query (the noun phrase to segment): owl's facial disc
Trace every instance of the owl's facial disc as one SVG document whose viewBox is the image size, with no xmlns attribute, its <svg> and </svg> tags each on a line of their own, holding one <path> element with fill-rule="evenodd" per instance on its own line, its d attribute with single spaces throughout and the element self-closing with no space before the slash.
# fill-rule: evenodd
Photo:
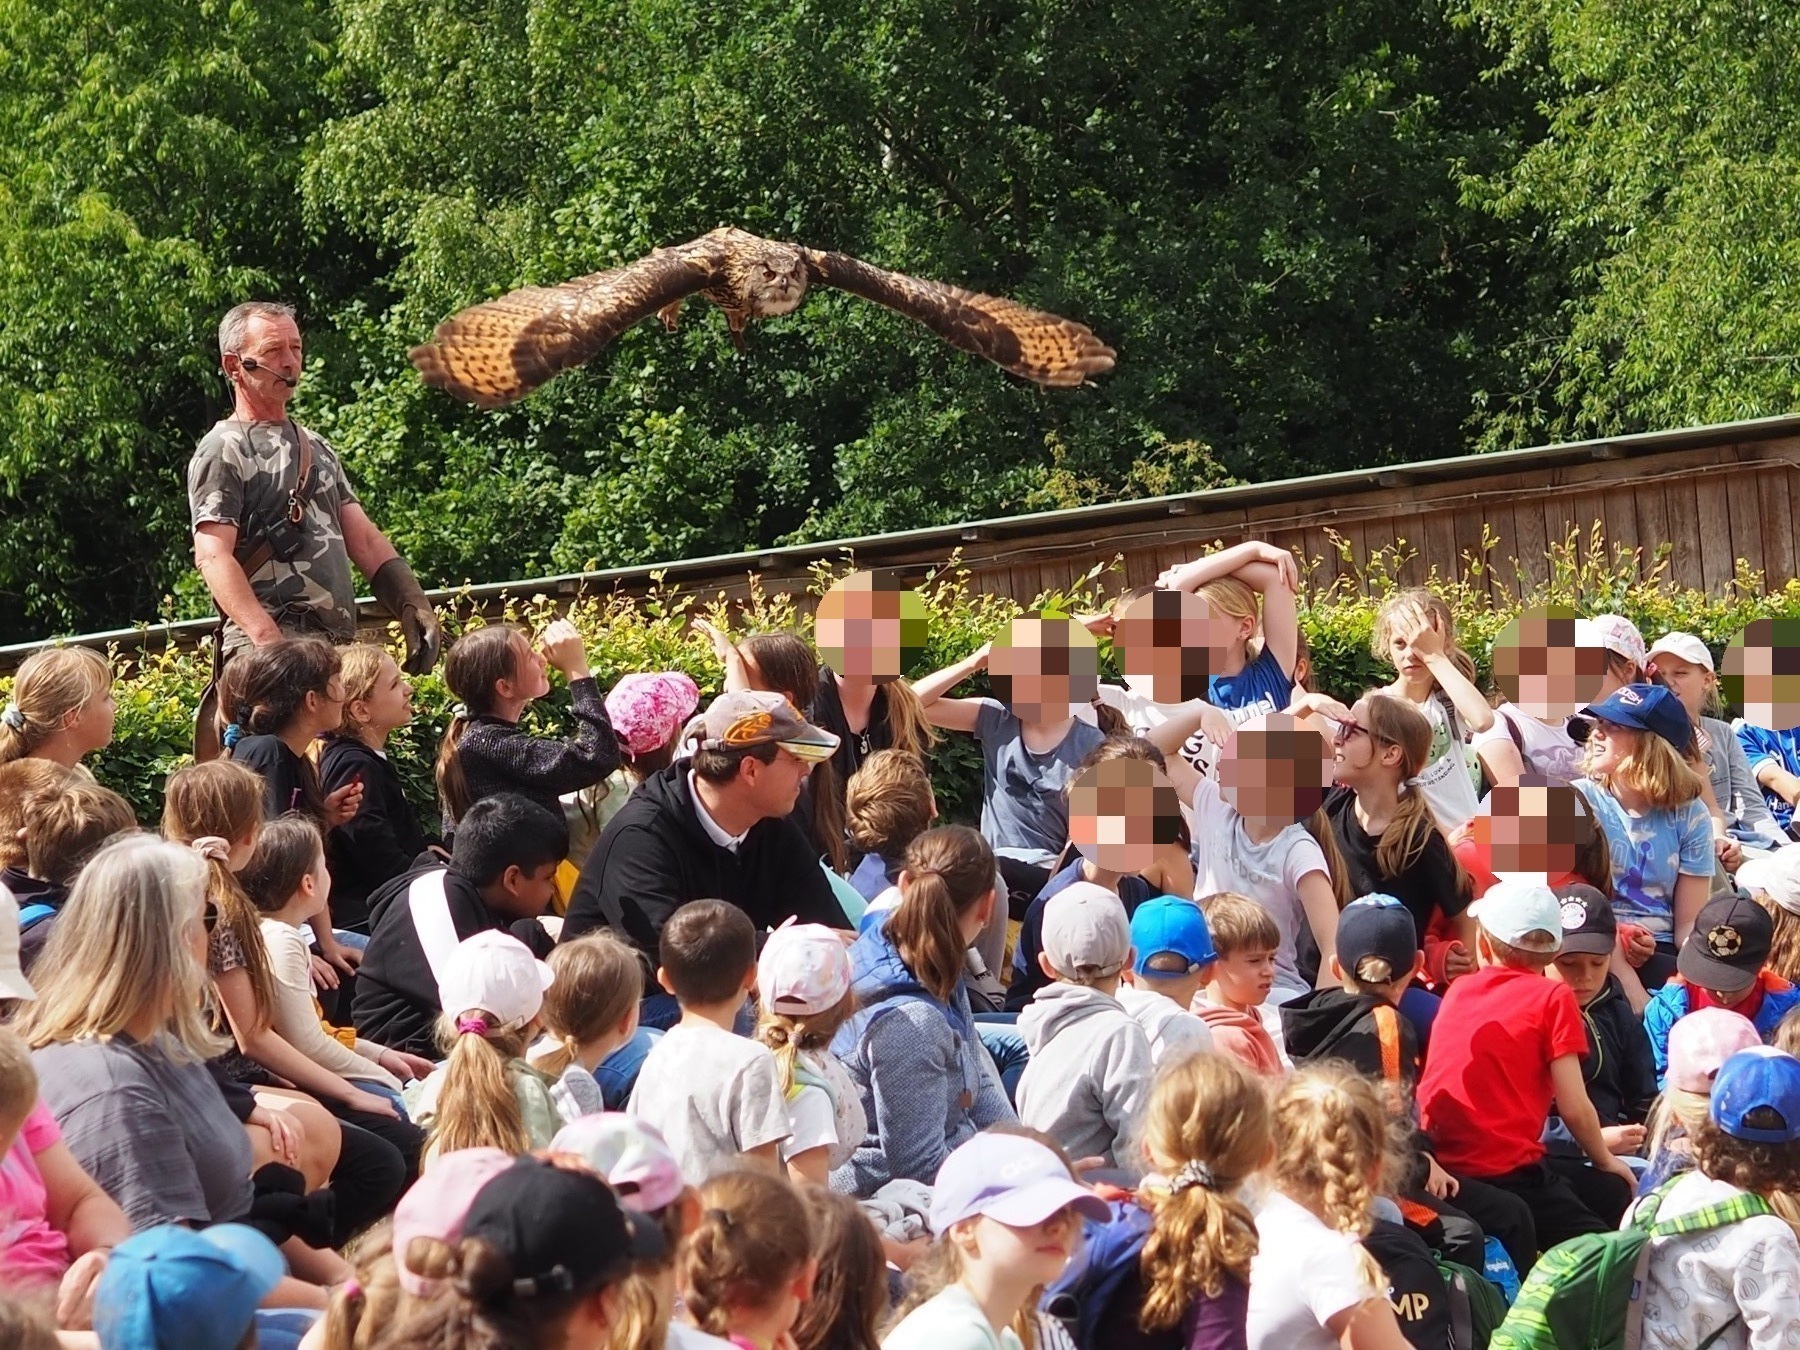
<svg viewBox="0 0 1800 1350">
<path fill-rule="evenodd" d="M 805 295 L 807 279 L 802 257 L 797 250 L 771 247 L 750 262 L 748 281 L 754 307 L 760 317 L 785 315 L 798 307 Z"/>
</svg>

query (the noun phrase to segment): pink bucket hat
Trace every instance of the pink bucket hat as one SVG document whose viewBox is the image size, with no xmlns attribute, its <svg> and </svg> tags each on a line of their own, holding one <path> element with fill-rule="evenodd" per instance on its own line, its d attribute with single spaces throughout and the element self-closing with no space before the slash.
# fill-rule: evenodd
<svg viewBox="0 0 1800 1350">
<path fill-rule="evenodd" d="M 518 1158 L 499 1149 L 482 1147 L 455 1151 L 438 1156 L 397 1204 L 393 1219 L 393 1253 L 399 1281 L 409 1294 L 428 1298 L 440 1282 L 417 1275 L 407 1265 L 406 1253 L 414 1237 L 431 1237 L 453 1244 L 460 1239 L 464 1221 L 477 1195 L 489 1180 L 511 1167 Z"/>
<path fill-rule="evenodd" d="M 646 1122 L 620 1111 L 588 1114 L 562 1127 L 552 1140 L 551 1150 L 577 1156 L 610 1184 L 626 1208 L 641 1213 L 656 1213 L 676 1201 L 686 1187 L 677 1161 L 660 1132 Z"/>
<path fill-rule="evenodd" d="M 1681 1017 L 1670 1030 L 1667 1044 L 1668 1084 L 1671 1089 L 1706 1095 L 1710 1093 L 1715 1075 L 1726 1060 L 1740 1051 L 1760 1046 L 1763 1042 L 1753 1023 L 1742 1015 L 1722 1008 L 1704 1008 Z"/>
<path fill-rule="evenodd" d="M 758 995 L 763 1008 L 772 1013 L 793 1016 L 809 1016 L 825 1012 L 841 1004 L 852 984 L 852 970 L 848 951 L 839 932 L 819 924 L 797 924 L 790 921 L 771 933 L 757 962 Z"/>
<path fill-rule="evenodd" d="M 683 671 L 631 673 L 622 676 L 605 697 L 605 707 L 615 734 L 621 745 L 633 756 L 649 753 L 668 743 L 695 712 L 699 702 L 699 692 L 694 681 Z"/>
</svg>

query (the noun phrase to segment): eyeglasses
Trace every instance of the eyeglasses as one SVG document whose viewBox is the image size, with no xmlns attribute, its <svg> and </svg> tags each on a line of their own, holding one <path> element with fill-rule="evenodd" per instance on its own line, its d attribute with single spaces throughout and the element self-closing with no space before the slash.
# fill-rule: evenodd
<svg viewBox="0 0 1800 1350">
<path fill-rule="evenodd" d="M 1333 721 L 1334 737 L 1335 743 L 1339 745 L 1346 744 L 1357 735 L 1369 735 L 1373 740 L 1373 732 L 1352 720 L 1345 720 Z"/>
</svg>

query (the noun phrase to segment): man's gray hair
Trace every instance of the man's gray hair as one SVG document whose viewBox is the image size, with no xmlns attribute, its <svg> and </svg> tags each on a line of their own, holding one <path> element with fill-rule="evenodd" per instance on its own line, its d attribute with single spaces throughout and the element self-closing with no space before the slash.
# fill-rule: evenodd
<svg viewBox="0 0 1800 1350">
<path fill-rule="evenodd" d="M 292 306 L 276 302 L 252 301 L 237 305 L 227 312 L 220 323 L 218 333 L 219 353 L 222 360 L 225 355 L 238 353 L 243 343 L 249 322 L 254 317 L 295 319 L 295 311 Z"/>
</svg>

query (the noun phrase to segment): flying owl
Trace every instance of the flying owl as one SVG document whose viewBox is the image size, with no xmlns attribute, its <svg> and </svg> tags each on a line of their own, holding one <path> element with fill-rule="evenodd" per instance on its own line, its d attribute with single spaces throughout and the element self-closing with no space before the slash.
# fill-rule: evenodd
<svg viewBox="0 0 1800 1350">
<path fill-rule="evenodd" d="M 848 255 L 775 242 L 726 226 L 683 245 L 656 250 L 637 262 L 549 287 L 527 286 L 460 312 L 438 325 L 430 342 L 411 349 L 410 358 L 427 383 L 484 408 L 498 408 L 519 399 L 561 372 L 591 359 L 624 330 L 654 313 L 674 332 L 683 300 L 699 294 L 724 310 L 734 345 L 744 351 L 744 328 L 751 320 L 788 314 L 800 306 L 809 287 L 821 283 L 876 302 L 922 323 L 954 346 L 984 357 L 1017 375 L 1049 387 L 1074 387 L 1113 368 L 1116 354 L 1084 325 L 1000 298 L 877 268 Z"/>
</svg>

